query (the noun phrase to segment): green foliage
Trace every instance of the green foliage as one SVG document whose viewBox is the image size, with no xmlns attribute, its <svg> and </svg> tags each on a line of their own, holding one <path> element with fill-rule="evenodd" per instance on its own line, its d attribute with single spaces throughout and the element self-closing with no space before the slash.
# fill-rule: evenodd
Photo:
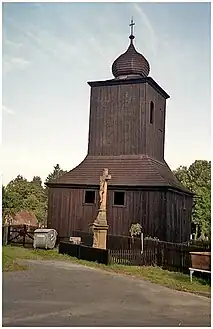
<svg viewBox="0 0 213 329">
<path fill-rule="evenodd" d="M 39 186 L 42 186 L 42 181 L 40 177 L 41 176 L 34 176 L 32 182 Z"/>
<path fill-rule="evenodd" d="M 3 223 L 7 215 L 15 214 L 20 211 L 24 210 L 33 212 L 37 218 L 39 223 L 46 225 L 47 213 L 47 188 L 43 187 L 41 178 L 38 176 L 33 177 L 32 181 L 28 181 L 27 179 L 20 175 L 18 175 L 14 180 L 10 181 L 6 187 L 2 186 L 2 207 Z M 62 170 L 58 164 L 54 168 L 53 172 L 48 175 L 46 182 L 53 179 L 58 178 L 67 171 Z"/>
<path fill-rule="evenodd" d="M 45 181 L 45 184 L 51 181 L 55 180 L 59 178 L 65 174 L 67 173 L 67 171 L 62 169 L 61 169 L 59 164 L 56 164 L 54 167 L 54 168 L 53 172 L 48 175 Z M 45 189 L 45 193 L 47 197 L 48 195 L 48 188 L 46 185 Z"/>
<path fill-rule="evenodd" d="M 196 239 L 198 236 L 198 232 L 200 232 L 200 237 L 204 239 L 204 236 L 210 237 L 211 231 L 211 161 L 201 160 L 197 160 L 188 168 L 182 165 L 174 171 L 174 173 L 179 181 L 186 187 L 195 193 L 194 204 L 192 216 L 192 221 L 196 228 Z"/>
<path fill-rule="evenodd" d="M 66 170 L 62 170 L 59 165 L 60 164 L 56 164 L 56 166 L 54 166 L 54 169 L 52 173 L 50 173 L 46 179 L 45 183 L 49 182 L 53 180 L 57 179 L 66 173 L 68 172 Z"/>
<path fill-rule="evenodd" d="M 40 183 L 42 178 L 38 177 L 35 181 L 34 179 L 30 182 L 26 179 L 19 175 L 13 180 L 5 187 L 3 187 L 4 194 L 3 215 L 3 219 L 8 214 L 15 214 L 20 211 L 25 210 L 34 212 L 35 215 L 40 223 L 43 223 L 46 217 L 46 212 L 47 208 L 46 204 L 47 202 L 45 194 L 44 189 Z"/>
<path fill-rule="evenodd" d="M 147 236 L 143 239 L 146 240 L 151 240 L 156 241 L 160 241 L 157 237 Z"/>
<path fill-rule="evenodd" d="M 138 223 L 134 224 L 132 224 L 130 230 L 129 230 L 131 237 L 133 237 L 141 234 L 142 230 L 142 226 Z"/>
</svg>

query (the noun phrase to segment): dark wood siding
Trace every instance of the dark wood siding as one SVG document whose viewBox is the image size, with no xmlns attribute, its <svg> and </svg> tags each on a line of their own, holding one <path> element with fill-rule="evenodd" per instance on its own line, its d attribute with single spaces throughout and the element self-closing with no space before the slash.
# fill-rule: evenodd
<svg viewBox="0 0 213 329">
<path fill-rule="evenodd" d="M 109 189 L 108 194 L 108 205 L 107 209 L 109 229 L 108 233 L 115 235 L 129 235 L 129 230 L 132 223 L 139 223 L 142 225 L 144 234 L 163 240 L 177 242 L 187 241 L 191 232 L 191 213 L 189 210 L 191 206 L 192 198 L 184 194 L 164 190 L 160 191 L 150 191 L 141 189 L 136 191 L 128 190 L 121 190 L 125 192 L 125 206 L 117 206 L 113 205 L 114 191 L 118 190 Z M 87 232 L 89 231 L 89 226 L 94 220 L 97 214 L 98 208 L 97 200 L 98 188 L 96 191 L 96 203 L 91 205 L 84 205 L 84 189 L 64 188 L 49 188 L 49 198 L 48 227 L 55 228 L 58 232 L 60 237 L 65 237 L 70 236 L 73 230 L 81 230 Z"/>
<path fill-rule="evenodd" d="M 146 149 L 144 153 L 160 161 L 164 160 L 164 150 L 165 128 L 165 121 L 166 105 L 166 101 L 164 97 L 156 91 L 153 87 L 146 83 L 146 117 L 145 117 L 143 130 L 145 130 L 146 140 Z M 150 105 L 152 101 L 154 104 L 153 123 L 150 123 Z"/>
<path fill-rule="evenodd" d="M 84 203 L 84 195 L 85 189 L 57 188 L 50 188 L 49 191 L 48 221 L 48 227 L 55 228 L 58 232 L 59 236 L 63 237 L 67 237 L 71 235 L 72 230 L 89 230 L 89 224 L 93 222 L 98 210 L 97 203 L 89 205 Z"/>
<path fill-rule="evenodd" d="M 166 101 L 164 97 L 160 94 L 151 86 L 147 83 L 142 84 L 133 84 L 125 85 L 122 84 L 110 86 L 100 86 L 92 87 L 91 92 L 90 117 L 89 140 L 88 155 L 119 155 L 146 154 L 158 160 L 162 161 L 164 157 L 165 113 Z M 154 104 L 154 113 L 153 124 L 150 124 L 150 104 L 151 100 Z"/>
<path fill-rule="evenodd" d="M 145 108 L 145 84 L 124 85 L 121 84 L 113 86 L 108 86 L 92 87 L 91 94 L 90 122 L 89 139 L 89 155 L 102 155 L 141 154 L 143 153 L 142 146 L 142 128 L 141 130 Z"/>
<path fill-rule="evenodd" d="M 191 233 L 191 218 L 192 200 L 192 196 L 185 194 L 169 191 L 166 196 L 167 200 L 166 202 L 167 212 L 167 224 L 166 231 L 167 241 L 180 242 L 184 242 L 188 241 Z"/>
</svg>

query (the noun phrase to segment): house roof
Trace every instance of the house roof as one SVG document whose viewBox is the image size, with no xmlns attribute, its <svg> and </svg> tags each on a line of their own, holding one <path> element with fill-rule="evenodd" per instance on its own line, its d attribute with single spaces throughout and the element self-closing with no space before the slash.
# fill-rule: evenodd
<svg viewBox="0 0 213 329">
<path fill-rule="evenodd" d="M 187 193 L 191 193 L 188 189 L 183 186 L 177 179 L 165 161 L 161 162 L 158 161 L 145 155 L 123 155 L 119 156 L 88 156 L 76 167 L 58 179 L 49 182 L 46 186 L 51 186 L 59 184 L 62 185 L 99 185 L 99 179 L 102 174 L 104 168 L 108 168 L 112 179 L 108 181 L 108 186 L 127 186 L 134 187 L 132 186 L 161 187 L 169 187 L 177 189 Z"/>
<path fill-rule="evenodd" d="M 24 211 L 17 212 L 19 213 L 9 215 L 6 220 L 6 224 L 11 225 L 25 225 L 29 226 L 38 227 L 38 222 L 36 217 L 34 213 L 33 212 L 25 211 Z"/>
</svg>

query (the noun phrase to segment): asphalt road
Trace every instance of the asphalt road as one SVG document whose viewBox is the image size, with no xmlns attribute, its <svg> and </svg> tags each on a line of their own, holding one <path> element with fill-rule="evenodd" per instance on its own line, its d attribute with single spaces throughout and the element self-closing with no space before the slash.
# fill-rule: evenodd
<svg viewBox="0 0 213 329">
<path fill-rule="evenodd" d="M 30 267 L 28 271 L 8 273 L 3 273 L 3 326 L 82 326 L 188 326 L 210 326 L 210 298 L 198 296 L 192 294 L 174 291 L 170 289 L 135 278 L 105 272 L 98 269 L 92 269 L 69 262 L 53 261 L 30 261 Z"/>
</svg>

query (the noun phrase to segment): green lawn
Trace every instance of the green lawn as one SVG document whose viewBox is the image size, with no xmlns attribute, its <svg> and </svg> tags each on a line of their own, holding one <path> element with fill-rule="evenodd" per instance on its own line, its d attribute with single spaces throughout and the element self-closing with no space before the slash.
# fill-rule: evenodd
<svg viewBox="0 0 213 329">
<path fill-rule="evenodd" d="M 177 290 L 192 292 L 197 293 L 203 293 L 210 296 L 210 289 L 211 291 L 210 283 L 203 279 L 199 278 L 193 277 L 193 283 L 190 282 L 189 275 L 181 273 L 167 271 L 159 267 L 143 266 L 130 266 L 111 264 L 113 265 L 104 265 L 77 259 L 67 255 L 63 255 L 59 254 L 57 250 L 39 250 L 27 249 L 22 247 L 10 246 L 3 246 L 3 252 L 2 263 L 3 271 L 15 271 L 24 270 L 28 268 L 26 265 L 19 264 L 21 259 L 48 260 L 61 260 L 70 261 L 87 266 L 92 267 L 96 267 L 104 270 L 118 273 L 128 275 L 139 277 L 146 280 Z"/>
<path fill-rule="evenodd" d="M 24 259 L 43 260 L 48 259 L 46 260 L 58 259 L 64 260 L 68 260 L 72 259 L 68 256 L 59 254 L 57 250 L 48 250 L 48 251 L 40 249 L 35 250 L 21 247 L 17 246 L 13 246 L 7 245 L 9 246 L 3 246 L 2 251 L 2 267 L 3 271 L 15 271 L 29 268 L 26 266 L 20 265 L 20 264 L 19 260 Z"/>
</svg>

